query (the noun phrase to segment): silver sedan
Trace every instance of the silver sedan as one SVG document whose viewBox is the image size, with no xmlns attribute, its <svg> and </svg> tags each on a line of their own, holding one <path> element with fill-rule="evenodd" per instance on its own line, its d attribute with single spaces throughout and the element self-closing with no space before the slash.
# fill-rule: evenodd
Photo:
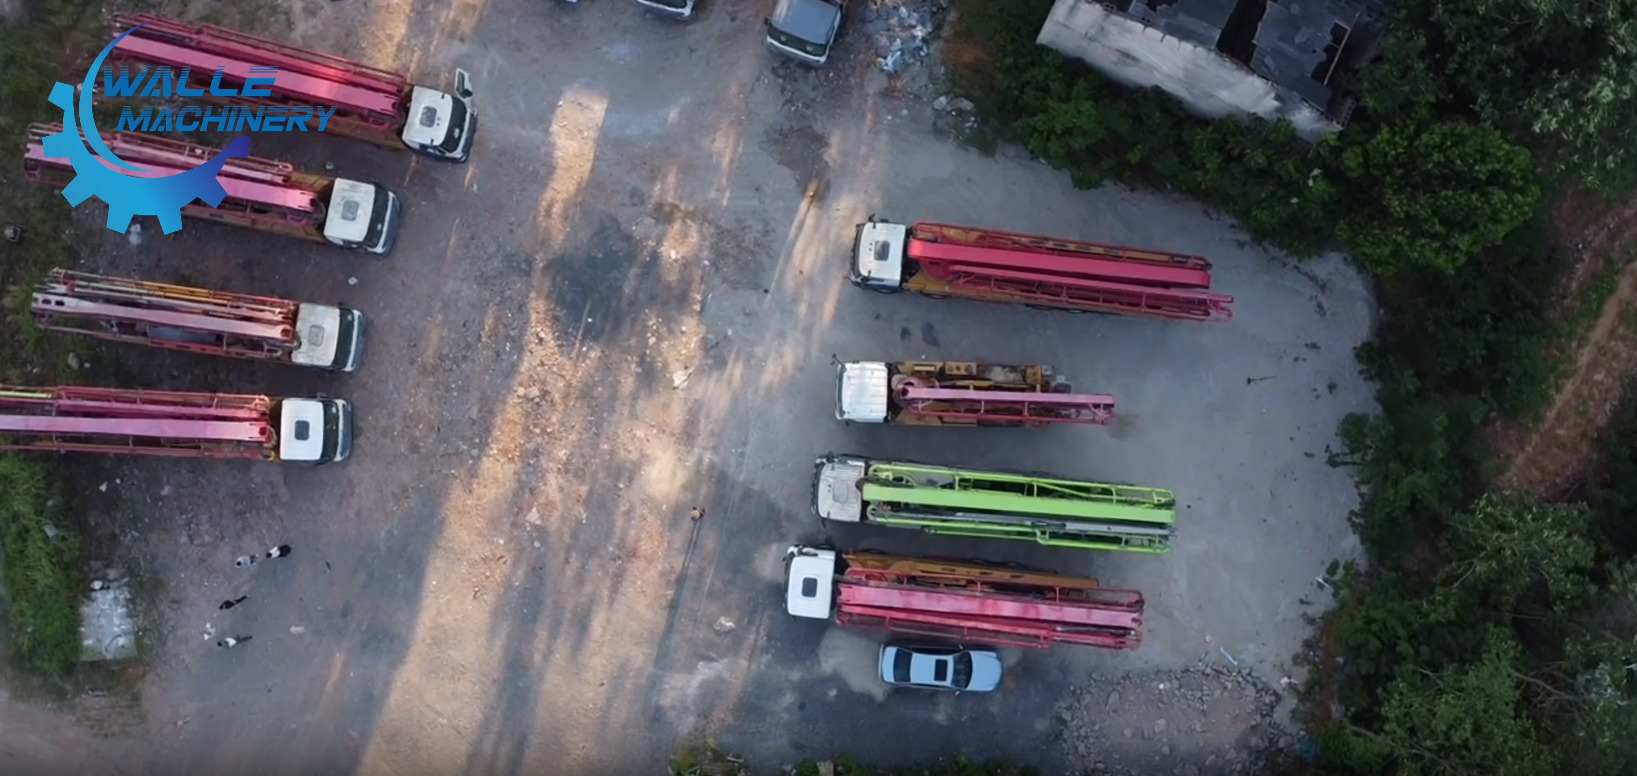
<svg viewBox="0 0 1637 776">
<path fill-rule="evenodd" d="M 987 649 L 972 649 L 956 646 L 893 643 L 881 648 L 879 668 L 882 680 L 890 685 L 931 689 L 976 692 L 991 692 L 999 686 L 1002 676 L 1002 665 L 998 653 Z"/>
</svg>

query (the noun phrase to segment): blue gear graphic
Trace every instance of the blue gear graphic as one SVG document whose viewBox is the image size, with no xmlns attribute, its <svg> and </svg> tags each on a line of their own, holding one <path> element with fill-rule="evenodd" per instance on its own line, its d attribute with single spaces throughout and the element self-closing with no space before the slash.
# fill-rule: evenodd
<svg viewBox="0 0 1637 776">
<path fill-rule="evenodd" d="M 90 196 L 96 196 L 108 205 L 107 229 L 124 233 L 134 215 L 158 216 L 164 234 L 170 234 L 182 229 L 181 208 L 198 199 L 215 209 L 227 195 L 217 176 L 228 158 L 243 158 L 248 155 L 249 137 L 238 137 L 224 150 L 195 168 L 169 176 L 149 178 L 130 177 L 111 169 L 85 146 L 75 119 L 73 87 L 58 81 L 51 90 L 50 103 L 63 110 L 63 132 L 43 138 L 43 149 L 47 157 L 70 159 L 76 178 L 61 192 L 72 206 L 77 206 Z M 88 134 L 98 130 L 88 126 Z"/>
</svg>

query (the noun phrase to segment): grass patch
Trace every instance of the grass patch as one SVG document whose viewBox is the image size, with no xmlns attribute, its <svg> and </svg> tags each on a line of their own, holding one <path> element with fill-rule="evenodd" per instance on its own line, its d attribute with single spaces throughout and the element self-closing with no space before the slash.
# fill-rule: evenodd
<svg viewBox="0 0 1637 776">
<path fill-rule="evenodd" d="M 19 675 L 10 678 L 51 677 L 55 686 L 79 664 L 83 543 L 78 515 L 59 497 L 62 469 L 55 458 L 0 455 L 0 558 L 4 562 L 5 606 L 0 608 L 0 648 Z M 25 230 L 20 244 L 0 243 L 0 330 L 0 383 L 43 385 L 95 381 L 91 373 L 69 367 L 71 353 L 84 365 L 100 350 L 92 340 L 49 335 L 35 328 L 28 310 L 33 286 L 53 268 L 77 266 L 76 227 L 69 205 L 59 192 L 27 181 L 14 155 L 10 163 L 0 165 L 0 222 Z M 10 154 L 18 153 L 29 123 L 59 121 L 62 113 L 48 102 L 54 82 L 74 83 L 83 78 L 84 56 L 107 39 L 101 25 L 103 5 L 92 0 L 36 0 L 18 20 L 0 23 L 0 139 Z"/>
<path fill-rule="evenodd" d="M 34 674 L 61 675 L 74 666 L 79 656 L 81 540 L 61 509 L 53 509 L 53 472 L 42 460 L 3 455 L 0 459 L 0 548 L 3 552 L 4 575 L 9 601 L 10 655 L 17 666 Z"/>
<path fill-rule="evenodd" d="M 707 740 L 681 749 L 672 756 L 669 766 L 671 776 L 738 776 L 745 773 L 741 759 L 728 754 L 713 741 Z"/>
</svg>

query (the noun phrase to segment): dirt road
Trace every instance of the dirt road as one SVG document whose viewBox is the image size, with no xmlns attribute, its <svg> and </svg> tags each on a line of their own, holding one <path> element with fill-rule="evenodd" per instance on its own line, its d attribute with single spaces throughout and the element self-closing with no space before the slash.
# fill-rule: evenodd
<svg viewBox="0 0 1637 776">
<path fill-rule="evenodd" d="M 379 63 L 405 65 L 436 86 L 455 64 L 476 76 L 481 122 L 473 161 L 446 167 L 334 139 L 257 139 L 253 150 L 384 182 L 405 197 L 406 222 L 394 255 L 383 261 L 197 224 L 171 237 L 111 241 L 98 269 L 360 307 L 374 321 L 364 369 L 348 378 L 139 353 L 152 383 L 189 388 L 334 393 L 358 407 L 361 435 L 354 460 L 329 470 L 167 461 L 121 462 L 92 504 L 119 527 L 134 571 L 159 580 L 162 627 L 144 697 L 149 729 L 164 763 L 198 773 L 256 761 L 264 774 L 650 773 L 677 742 L 704 732 L 766 764 L 840 751 L 893 762 L 959 751 L 1052 761 L 1055 705 L 1087 673 L 1174 669 L 1223 652 L 1270 682 L 1284 674 L 1323 598 L 1311 581 L 1331 558 L 1355 552 L 1345 519 L 1354 497 L 1348 476 L 1323 464 L 1341 415 L 1370 408 L 1350 352 L 1366 335 L 1373 306 L 1363 282 L 1334 257 L 1291 269 L 1191 202 L 1117 190 L 1074 192 L 1065 176 L 1011 152 L 990 158 L 936 138 L 927 95 L 893 96 L 855 33 L 827 72 L 775 65 L 760 44 L 765 3 L 714 3 L 686 27 L 646 17 L 628 2 L 461 1 L 301 3 L 292 34 L 308 45 L 352 38 Z M 1146 645 L 1132 655 L 1069 650 L 1010 655 L 1006 688 L 992 697 L 887 696 L 873 680 L 871 639 L 788 618 L 780 609 L 780 551 L 819 532 L 808 510 L 811 461 L 830 450 L 1052 472 L 1169 487 L 1181 498 L 1176 550 L 1167 557 L 1120 557 L 836 529 L 840 544 L 1023 560 L 1143 590 L 1149 601 Z M 853 226 L 870 214 L 988 226 L 1207 254 L 1238 313 L 1229 325 L 1208 326 L 1071 315 L 857 292 L 843 281 Z M 1083 389 L 1116 394 L 1121 422 L 1111 429 L 925 431 L 843 428 L 833 420 L 833 354 L 850 359 L 932 357 L 1054 364 Z M 292 557 L 235 570 L 234 556 L 281 542 L 295 546 Z M 218 650 L 202 635 L 211 630 L 255 635 L 242 649 Z M 214 603 L 244 593 L 250 601 L 224 614 Z"/>
</svg>

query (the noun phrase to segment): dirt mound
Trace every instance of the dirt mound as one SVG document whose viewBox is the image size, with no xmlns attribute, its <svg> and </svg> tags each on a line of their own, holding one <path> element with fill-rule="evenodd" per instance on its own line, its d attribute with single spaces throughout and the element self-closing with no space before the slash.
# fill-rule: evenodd
<svg viewBox="0 0 1637 776">
<path fill-rule="evenodd" d="M 1072 690 L 1068 700 L 1057 710 L 1067 757 L 1084 774 L 1173 774 L 1199 776 L 1256 773 L 1263 756 L 1271 750 L 1295 747 L 1295 739 L 1272 722 L 1281 693 L 1244 672 L 1209 667 L 1096 678 Z"/>
</svg>

